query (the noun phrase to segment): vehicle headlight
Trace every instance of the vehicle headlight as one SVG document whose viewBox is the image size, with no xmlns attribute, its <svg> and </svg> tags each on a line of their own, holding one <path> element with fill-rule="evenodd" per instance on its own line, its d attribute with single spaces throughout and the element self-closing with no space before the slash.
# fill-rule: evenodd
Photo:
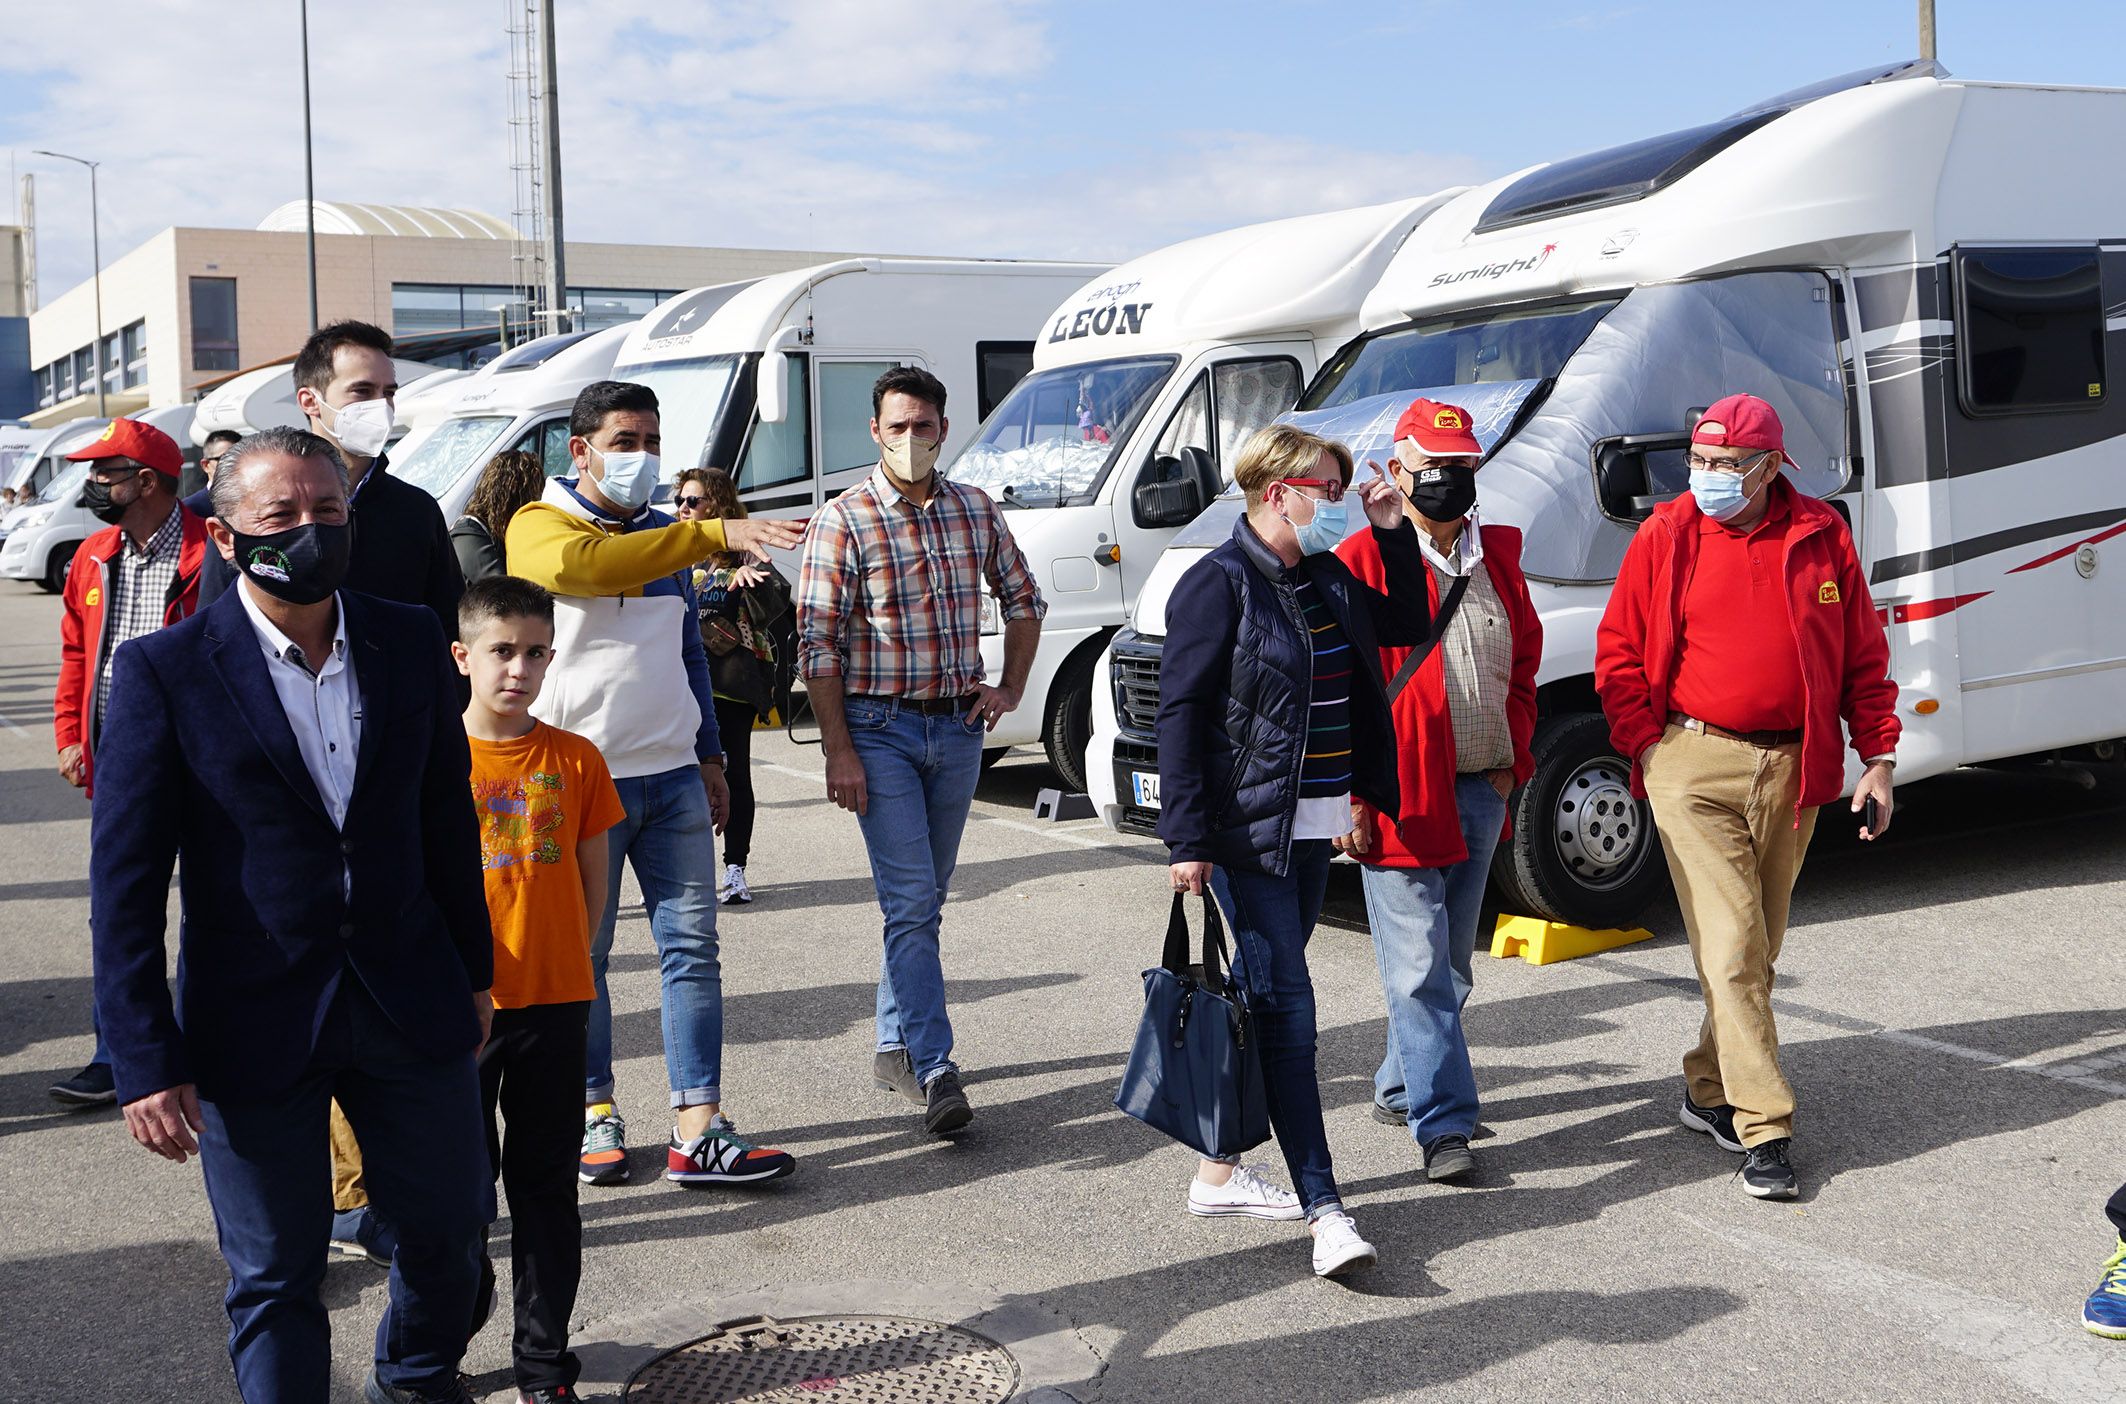
<svg viewBox="0 0 2126 1404">
<path fill-rule="evenodd" d="M 25 530 L 40 527 L 47 523 L 57 508 L 50 506 L 45 506 L 32 511 L 18 523 L 17 530 Z"/>
<path fill-rule="evenodd" d="M 1001 634 L 1002 626 L 1001 606 L 995 596 L 984 593 L 981 597 L 980 620 L 980 634 L 985 635 Z"/>
</svg>

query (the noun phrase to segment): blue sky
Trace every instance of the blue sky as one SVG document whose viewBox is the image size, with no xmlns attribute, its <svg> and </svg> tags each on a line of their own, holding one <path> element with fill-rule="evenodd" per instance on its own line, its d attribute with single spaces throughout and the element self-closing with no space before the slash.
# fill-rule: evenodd
<svg viewBox="0 0 2126 1404">
<path fill-rule="evenodd" d="M 1784 5 L 1423 0 L 1405 3 L 969 0 L 561 0 L 564 166 L 570 234 L 577 239 L 1121 259 L 1175 239 L 1260 219 L 1394 198 L 1709 119 L 1795 85 L 1917 52 L 1911 0 L 1802 0 Z M 102 159 L 105 259 L 172 223 L 247 227 L 302 188 L 293 0 L 128 0 L 125 44 L 108 43 L 112 7 L 18 6 L 0 43 L 0 144 L 39 176 L 40 254 L 47 298 L 88 275 L 85 184 L 80 172 L 27 154 L 41 145 Z M 371 0 L 363 5 L 312 2 L 319 197 L 511 210 L 500 0 Z M 1942 59 L 1960 77 L 2083 84 L 2126 83 L 2126 6 L 2083 0 L 1939 0 Z"/>
</svg>

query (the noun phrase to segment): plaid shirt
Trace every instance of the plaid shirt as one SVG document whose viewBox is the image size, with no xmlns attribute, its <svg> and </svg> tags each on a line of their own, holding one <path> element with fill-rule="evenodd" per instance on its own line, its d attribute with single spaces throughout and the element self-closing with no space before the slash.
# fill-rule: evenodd
<svg viewBox="0 0 2126 1404">
<path fill-rule="evenodd" d="M 109 595 L 105 605 L 106 645 L 102 651 L 95 700 L 95 720 L 98 728 L 110 693 L 112 660 L 119 645 L 163 627 L 178 569 L 182 539 L 182 510 L 171 510 L 162 526 L 143 544 L 136 544 L 128 533 L 120 533 L 120 549 L 111 561 L 106 583 Z"/>
<path fill-rule="evenodd" d="M 1003 619 L 1044 618 L 1047 607 L 997 505 L 983 492 L 939 477 L 928 506 L 919 507 L 893 489 L 881 468 L 827 505 L 814 517 L 805 536 L 798 593 L 800 674 L 807 679 L 841 675 L 846 693 L 916 699 L 951 698 L 967 695 L 985 677 L 979 649 L 983 579 L 1002 603 Z"/>
</svg>

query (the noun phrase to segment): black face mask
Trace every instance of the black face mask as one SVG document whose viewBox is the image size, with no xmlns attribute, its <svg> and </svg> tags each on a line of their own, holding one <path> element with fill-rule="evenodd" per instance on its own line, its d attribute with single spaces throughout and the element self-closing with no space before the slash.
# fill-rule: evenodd
<svg viewBox="0 0 2126 1404">
<path fill-rule="evenodd" d="M 1444 467 L 1434 463 L 1412 474 L 1413 487 L 1408 497 L 1417 512 L 1431 521 L 1445 523 L 1465 517 L 1475 504 L 1477 493 L 1474 468 Z"/>
<path fill-rule="evenodd" d="M 342 584 L 350 562 L 353 524 L 308 523 L 285 531 L 255 536 L 230 529 L 235 543 L 233 567 L 265 592 L 295 605 L 311 605 L 330 597 Z"/>
<path fill-rule="evenodd" d="M 109 525 L 118 525 L 137 500 L 139 495 L 121 503 L 113 497 L 114 484 L 109 484 L 90 478 L 85 483 L 78 504 L 87 508 L 101 521 Z"/>
</svg>

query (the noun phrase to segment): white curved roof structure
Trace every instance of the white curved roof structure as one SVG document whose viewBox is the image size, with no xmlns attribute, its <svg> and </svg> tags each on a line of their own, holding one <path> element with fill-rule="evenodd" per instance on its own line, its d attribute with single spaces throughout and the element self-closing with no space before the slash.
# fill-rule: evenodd
<svg viewBox="0 0 2126 1404">
<path fill-rule="evenodd" d="M 391 205 L 317 201 L 315 207 L 316 230 L 323 234 L 497 239 L 510 240 L 517 237 L 510 223 L 479 211 Z M 291 200 L 272 211 L 256 227 L 262 232 L 301 232 L 306 228 L 304 200 Z"/>
</svg>

